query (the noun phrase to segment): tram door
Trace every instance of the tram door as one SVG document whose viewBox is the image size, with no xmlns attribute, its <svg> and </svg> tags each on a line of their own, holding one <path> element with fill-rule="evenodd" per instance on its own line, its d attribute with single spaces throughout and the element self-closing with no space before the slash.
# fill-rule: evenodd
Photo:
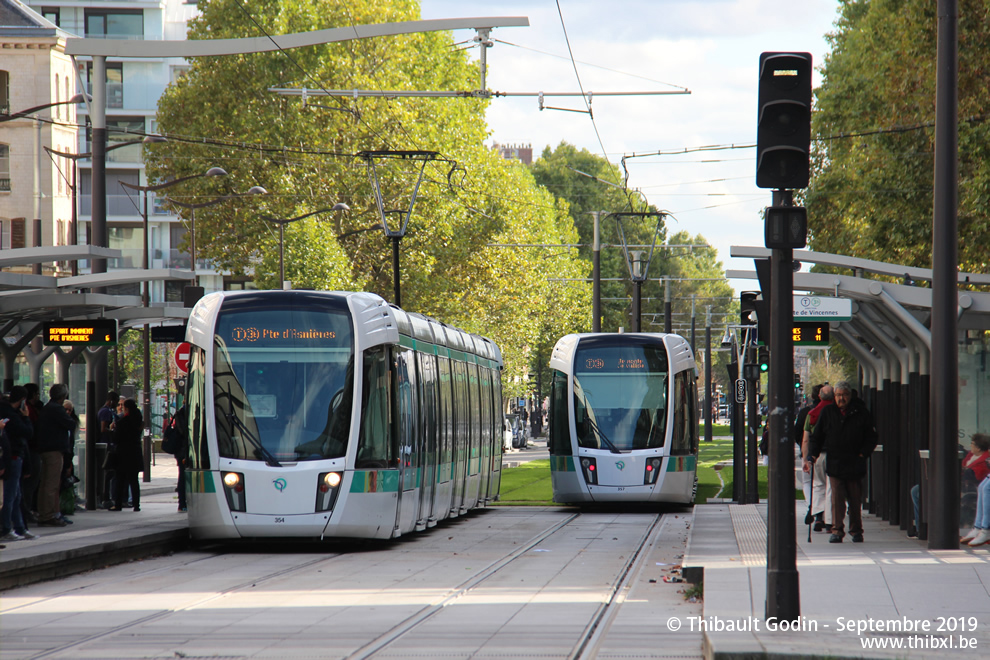
<svg viewBox="0 0 990 660">
<path fill-rule="evenodd" d="M 454 403 L 454 458 L 453 491 L 450 509 L 452 515 L 456 516 L 464 511 L 465 496 L 467 483 L 468 463 L 470 459 L 469 448 L 469 418 L 468 381 L 466 363 L 459 360 L 452 360 Z"/>
<path fill-rule="evenodd" d="M 413 530 L 419 517 L 419 498 L 415 497 L 415 489 L 419 486 L 420 472 L 419 426 L 417 422 L 416 369 L 415 352 L 405 348 L 399 348 L 395 361 L 395 420 L 399 451 L 399 486 L 395 528 L 400 534 Z"/>
<path fill-rule="evenodd" d="M 436 360 L 435 356 L 422 353 L 417 353 L 418 376 L 417 387 L 419 402 L 418 419 L 422 476 L 420 490 L 419 518 L 416 526 L 431 526 L 436 523 L 435 506 L 437 475 L 437 468 L 439 461 L 439 451 L 437 415 Z"/>
</svg>

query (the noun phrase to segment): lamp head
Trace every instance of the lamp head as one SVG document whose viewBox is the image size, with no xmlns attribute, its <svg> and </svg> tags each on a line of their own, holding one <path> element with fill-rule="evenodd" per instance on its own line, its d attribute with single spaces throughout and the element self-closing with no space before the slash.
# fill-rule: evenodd
<svg viewBox="0 0 990 660">
<path fill-rule="evenodd" d="M 229 174 L 223 168 L 217 167 L 211 167 L 205 172 L 204 176 L 214 177 L 215 176 L 226 176 Z"/>
<path fill-rule="evenodd" d="M 92 101 L 92 96 L 88 94 L 78 93 L 70 98 L 67 103 L 71 104 L 75 104 Z"/>
<path fill-rule="evenodd" d="M 267 194 L 267 190 L 260 186 L 252 186 L 244 195 L 250 195 Z"/>
<path fill-rule="evenodd" d="M 350 207 L 346 203 L 340 202 L 335 204 L 331 209 L 333 211 L 350 211 Z"/>
</svg>

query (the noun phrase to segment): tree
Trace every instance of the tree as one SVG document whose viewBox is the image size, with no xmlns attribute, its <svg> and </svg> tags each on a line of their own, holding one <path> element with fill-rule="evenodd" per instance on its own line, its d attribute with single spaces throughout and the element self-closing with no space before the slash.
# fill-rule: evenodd
<svg viewBox="0 0 990 660">
<path fill-rule="evenodd" d="M 841 0 L 835 32 L 828 36 L 831 49 L 822 67 L 823 83 L 816 91 L 813 121 L 813 178 L 806 195 L 812 249 L 920 267 L 931 267 L 936 37 L 936 4 L 894 1 Z M 980 238 L 987 235 L 990 225 L 990 128 L 984 120 L 990 94 L 990 28 L 984 1 L 962 0 L 959 4 L 959 237 L 959 262 L 961 271 L 986 272 L 989 258 Z"/>
<path fill-rule="evenodd" d="M 576 252 L 562 252 L 550 268 L 540 251 L 509 253 L 493 245 L 511 242 L 562 243 L 575 241 L 572 222 L 565 207 L 539 189 L 525 168 L 505 161 L 486 148 L 485 99 L 371 98 L 355 102 L 328 97 L 315 106 L 269 92 L 269 88 L 292 85 L 344 89 L 469 89 L 475 84 L 476 70 L 448 33 L 424 33 L 352 41 L 281 52 L 193 60 L 189 73 L 171 85 L 159 102 L 158 127 L 170 140 L 146 151 L 147 171 L 151 180 L 170 180 L 221 165 L 231 173 L 228 177 L 195 179 L 170 190 L 179 201 L 194 202 L 261 184 L 269 194 L 234 200 L 196 212 L 197 252 L 228 273 L 253 274 L 258 286 L 277 286 L 278 230 L 261 215 L 286 219 L 344 202 L 353 210 L 291 223 L 285 230 L 286 275 L 295 285 L 321 289 L 359 288 L 392 298 L 391 242 L 384 237 L 365 160 L 356 155 L 368 151 L 431 151 L 439 156 L 428 164 L 405 237 L 401 241 L 401 281 L 404 307 L 493 338 L 504 351 L 507 375 L 526 373 L 529 351 L 540 336 L 545 310 L 566 310 L 554 324 L 568 323 L 588 287 L 560 288 L 549 281 L 553 273 L 575 274 Z M 384 4 L 366 0 L 264 0 L 248 5 L 232 0 L 213 0 L 190 25 L 190 39 L 227 38 L 279 34 L 356 24 L 418 20 L 418 2 L 399 0 Z M 375 163 L 386 208 L 408 210 L 416 178 L 410 160 L 395 158 Z"/>
</svg>

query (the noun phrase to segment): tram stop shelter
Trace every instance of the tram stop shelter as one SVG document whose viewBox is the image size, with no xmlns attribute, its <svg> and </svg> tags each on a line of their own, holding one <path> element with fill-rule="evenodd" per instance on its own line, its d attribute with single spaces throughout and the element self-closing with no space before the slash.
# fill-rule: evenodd
<svg viewBox="0 0 990 660">
<path fill-rule="evenodd" d="M 794 261 L 820 267 L 831 272 L 794 272 L 794 293 L 851 299 L 852 320 L 830 322 L 830 332 L 858 361 L 860 394 L 876 418 L 880 444 L 873 456 L 866 493 L 868 510 L 906 531 L 914 528 L 911 489 L 916 483 L 921 485 L 919 538 L 927 539 L 927 461 L 929 445 L 929 400 L 930 394 L 932 289 L 921 284 L 933 280 L 932 270 L 806 250 L 794 250 Z M 974 432 L 990 432 L 990 348 L 982 336 L 990 326 L 990 275 L 958 273 L 959 436 L 964 445 Z M 772 251 L 762 247 L 731 246 L 731 257 L 769 259 Z M 756 271 L 727 270 L 727 278 L 758 280 Z"/>
<path fill-rule="evenodd" d="M 110 272 L 72 276 L 39 275 L 8 270 L 42 263 L 100 259 L 121 259 L 122 250 L 88 245 L 64 245 L 6 249 L 0 252 L 0 278 L 0 352 L 3 359 L 3 391 L 8 393 L 15 383 L 18 356 L 23 356 L 29 372 L 23 382 L 43 383 L 42 370 L 44 363 L 54 356 L 56 360 L 56 382 L 66 383 L 77 410 L 85 420 L 84 446 L 77 452 L 83 491 L 89 493 L 87 481 L 95 475 L 94 448 L 100 434 L 95 412 L 102 404 L 107 390 L 107 346 L 42 346 L 41 335 L 45 323 L 110 319 L 117 321 L 118 339 L 129 329 L 145 325 L 180 325 L 186 322 L 190 310 L 181 303 L 152 303 L 145 307 L 141 295 L 124 295 L 105 292 L 120 287 L 154 281 L 178 281 L 192 283 L 196 276 L 191 270 L 126 268 Z M 80 359 L 85 360 L 85 379 L 70 373 L 70 367 Z"/>
</svg>

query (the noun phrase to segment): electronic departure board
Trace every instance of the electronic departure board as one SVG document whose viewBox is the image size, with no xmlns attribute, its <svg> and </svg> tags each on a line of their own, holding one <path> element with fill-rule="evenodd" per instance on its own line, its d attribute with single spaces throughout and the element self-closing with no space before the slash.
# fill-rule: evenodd
<svg viewBox="0 0 990 660">
<path fill-rule="evenodd" d="M 117 345 L 117 321 L 113 319 L 96 319 L 92 320 L 78 320 L 49 322 L 43 325 L 43 346 L 61 345 Z"/>
<path fill-rule="evenodd" d="M 830 327 L 828 322 L 793 322 L 793 330 L 792 337 L 794 346 L 827 346 L 829 343 L 829 331 Z"/>
</svg>

